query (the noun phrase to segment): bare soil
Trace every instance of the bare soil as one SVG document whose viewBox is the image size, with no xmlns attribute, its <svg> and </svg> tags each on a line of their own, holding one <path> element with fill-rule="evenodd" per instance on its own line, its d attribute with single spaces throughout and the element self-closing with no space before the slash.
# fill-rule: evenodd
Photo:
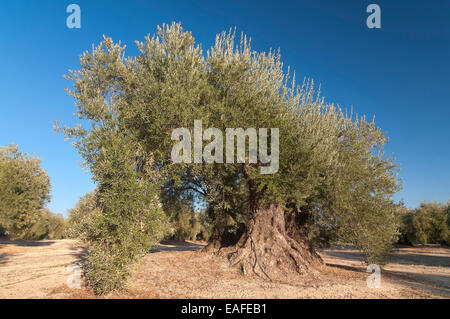
<svg viewBox="0 0 450 319">
<path fill-rule="evenodd" d="M 318 269 L 317 273 L 271 281 L 252 275 L 243 275 L 238 269 L 231 267 L 224 258 L 198 251 L 205 245 L 199 242 L 188 242 L 166 241 L 156 247 L 139 263 L 133 266 L 133 277 L 124 291 L 111 293 L 105 298 L 450 298 L 450 247 L 398 247 L 394 249 L 389 262 L 381 271 L 381 288 L 368 288 L 366 282 L 368 277 L 361 253 L 352 247 L 343 245 L 337 245 L 320 253 L 326 264 Z M 69 289 L 66 283 L 69 273 L 65 270 L 68 265 L 79 263 L 85 249 L 74 240 L 56 240 L 54 241 L 0 241 L 0 298 L 97 298 L 92 292 L 83 286 L 79 289 Z"/>
<path fill-rule="evenodd" d="M 65 284 L 69 273 L 65 270 L 68 265 L 78 263 L 84 251 L 83 247 L 77 245 L 75 241 L 69 240 L 45 240 L 41 241 L 0 241 L 0 298 L 44 298 L 53 297 L 55 298 L 64 297 L 64 294 L 50 293 L 50 290 Z"/>
</svg>

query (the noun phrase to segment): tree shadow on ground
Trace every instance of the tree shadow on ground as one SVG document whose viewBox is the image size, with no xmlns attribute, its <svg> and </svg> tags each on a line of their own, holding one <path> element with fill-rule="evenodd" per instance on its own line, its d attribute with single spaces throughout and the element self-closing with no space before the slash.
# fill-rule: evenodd
<svg viewBox="0 0 450 319">
<path fill-rule="evenodd" d="M 327 256 L 343 259 L 350 261 L 356 261 L 363 262 L 364 260 L 364 254 L 361 252 L 355 250 L 349 251 L 336 251 L 332 250 L 334 251 L 326 251 L 322 252 Z"/>
<path fill-rule="evenodd" d="M 431 248 L 396 247 L 388 257 L 387 261 L 388 263 L 387 267 L 415 266 L 438 267 L 445 268 L 450 267 L 450 249 L 441 246 L 438 250 Z M 388 269 L 384 268 L 381 273 L 384 278 L 391 279 L 398 283 L 407 287 L 418 289 L 432 293 L 450 297 L 450 276 L 440 273 L 432 273 L 428 272 L 424 273 L 416 272 L 409 269 Z M 367 265 L 363 264 L 364 254 L 351 246 L 345 245 L 338 245 L 322 252 L 325 256 L 337 258 L 326 265 L 328 266 L 363 273 L 365 273 Z M 346 262 L 352 262 L 352 264 L 346 264 Z M 342 263 L 337 260 L 342 260 Z"/>
<path fill-rule="evenodd" d="M 0 265 L 6 264 L 8 261 L 8 259 L 14 254 L 4 253 L 0 253 Z"/>
<path fill-rule="evenodd" d="M 33 247 L 48 246 L 53 244 L 57 242 L 53 241 L 46 240 L 42 241 L 14 240 L 0 240 L 0 245 L 12 245 L 26 247 Z"/>
<path fill-rule="evenodd" d="M 410 272 L 401 271 L 393 270 L 382 270 L 382 273 L 389 277 L 394 277 L 408 283 L 415 284 L 427 285 L 428 288 L 431 284 L 433 289 L 441 289 L 446 292 L 450 298 L 450 277 L 445 275 L 429 274 L 425 274 Z"/>
<path fill-rule="evenodd" d="M 419 251 L 409 248 L 403 249 L 405 248 L 395 249 L 389 256 L 389 261 L 393 263 L 405 265 L 418 265 L 436 267 L 450 267 L 450 249 L 441 247 L 441 249 L 445 249 L 445 253 L 442 253 L 431 250 L 424 249 Z"/>
<path fill-rule="evenodd" d="M 386 261 L 389 263 L 405 265 L 415 265 L 435 267 L 450 267 L 450 249 L 441 247 L 441 249 L 445 249 L 445 253 L 438 253 L 434 251 L 425 249 L 423 250 L 417 250 L 411 247 L 409 248 L 395 248 L 392 253 L 388 255 Z M 364 254 L 351 246 L 337 246 L 330 250 L 326 250 L 322 252 L 327 256 L 343 259 L 350 261 L 359 261 L 363 262 L 364 258 Z"/>
<path fill-rule="evenodd" d="M 163 240 L 161 243 L 151 248 L 149 252 L 153 253 L 165 251 L 194 251 L 199 250 L 206 246 L 205 244 L 195 243 L 186 241 L 170 240 Z"/>
<path fill-rule="evenodd" d="M 76 264 L 77 264 L 81 267 L 82 264 L 88 251 L 88 247 L 87 246 L 83 246 L 79 245 L 81 246 L 73 246 L 68 248 L 72 251 L 73 251 L 73 254 L 72 254 L 76 259 L 75 265 Z"/>
<path fill-rule="evenodd" d="M 391 279 L 397 283 L 409 288 L 418 289 L 434 294 L 440 295 L 450 299 L 450 276 L 431 274 L 421 274 L 404 271 L 396 271 L 383 269 L 381 272 L 382 280 L 385 278 Z M 366 271 L 365 266 L 355 266 L 327 263 L 327 266 L 356 272 L 365 273 Z"/>
</svg>

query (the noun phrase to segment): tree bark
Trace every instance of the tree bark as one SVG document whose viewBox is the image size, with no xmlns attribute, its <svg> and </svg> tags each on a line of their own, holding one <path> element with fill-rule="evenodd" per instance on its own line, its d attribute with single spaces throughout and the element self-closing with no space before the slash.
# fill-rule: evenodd
<svg viewBox="0 0 450 319">
<path fill-rule="evenodd" d="M 260 199 L 265 190 L 258 191 L 257 185 L 250 175 L 248 164 L 243 164 L 243 174 L 248 181 L 251 215 L 245 231 L 235 245 L 224 248 L 216 239 L 210 248 L 219 248 L 218 253 L 227 257 L 231 264 L 238 267 L 244 275 L 250 272 L 269 280 L 283 279 L 296 273 L 300 274 L 313 273 L 315 267 L 322 264 L 322 260 L 312 247 L 307 237 L 308 233 L 307 229 L 309 221 L 309 215 L 304 212 L 287 212 L 281 207 L 271 204 L 261 204 Z"/>
<path fill-rule="evenodd" d="M 272 280 L 281 279 L 294 273 L 304 274 L 309 273 L 314 271 L 314 267 L 323 264 L 320 256 L 313 250 L 306 237 L 294 239 L 288 233 L 286 229 L 285 218 L 285 213 L 282 208 L 271 205 L 260 205 L 255 211 L 249 223 L 246 231 L 236 245 L 222 251 L 228 258 L 231 264 L 239 267 L 244 274 L 251 271 L 257 275 Z"/>
</svg>

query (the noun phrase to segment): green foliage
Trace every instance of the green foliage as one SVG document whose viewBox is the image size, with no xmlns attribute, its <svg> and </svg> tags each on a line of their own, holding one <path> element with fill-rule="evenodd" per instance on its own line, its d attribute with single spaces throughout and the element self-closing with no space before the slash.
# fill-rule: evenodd
<svg viewBox="0 0 450 319">
<path fill-rule="evenodd" d="M 0 223 L 13 239 L 30 239 L 42 236 L 46 232 L 42 218 L 47 218 L 48 213 L 44 209 L 45 204 L 50 200 L 50 181 L 48 175 L 40 166 L 40 160 L 25 153 L 20 152 L 17 146 L 13 145 L 0 148 Z"/>
<path fill-rule="evenodd" d="M 179 210 L 175 211 L 170 215 L 170 219 L 173 229 L 173 238 L 180 240 L 195 240 L 197 237 L 197 235 L 200 231 L 200 224 L 196 215 L 192 208 L 187 203 L 182 203 L 182 204 Z"/>
<path fill-rule="evenodd" d="M 105 294 L 115 289 L 122 288 L 130 274 L 128 265 L 144 254 L 168 232 L 169 227 L 162 211 L 150 200 L 143 198 L 142 190 L 130 190 L 120 188 L 127 191 L 129 196 L 134 196 L 130 201 L 127 197 L 119 197 L 107 198 L 109 202 L 103 202 L 103 209 L 112 202 L 116 203 L 117 198 L 123 203 L 128 202 L 128 205 L 108 206 L 109 210 L 102 211 L 99 202 L 102 195 L 96 189 L 81 198 L 74 208 L 70 210 L 67 222 L 67 236 L 78 239 L 91 244 L 86 257 L 83 261 L 83 266 L 87 283 L 92 287 L 97 294 Z M 124 212 L 131 212 L 128 216 Z M 121 207 L 129 210 L 123 211 Z"/>
<path fill-rule="evenodd" d="M 397 177 L 397 168 L 392 158 L 384 156 L 383 147 L 387 139 L 373 121 L 347 115 L 337 106 L 325 102 L 315 90 L 312 81 L 306 81 L 300 86 L 285 72 L 278 52 L 253 52 L 248 39 L 242 35 L 240 45 L 236 45 L 234 32 L 220 34 L 205 56 L 190 32 L 184 31 L 180 24 L 158 26 L 157 34 L 137 43 L 140 54 L 136 57 L 125 57 L 123 46 L 106 37 L 100 45 L 81 56 L 81 70 L 71 72 L 67 78 L 74 82 L 74 89 L 67 92 L 77 100 L 78 118 L 89 121 L 89 125 L 62 129 L 67 137 L 71 137 L 98 185 L 94 210 L 90 209 L 86 238 L 92 243 L 86 266 L 88 282 L 101 294 L 122 286 L 127 275 L 126 266 L 167 233 L 168 229 L 158 198 L 163 198 L 164 208 L 182 236 L 192 237 L 197 226 L 189 207 L 202 203 L 206 205 L 206 219 L 216 228 L 238 227 L 248 222 L 252 205 L 270 203 L 286 208 L 286 213 L 293 211 L 309 216 L 314 230 L 310 236 L 318 238 L 339 238 L 353 243 L 365 251 L 368 261 L 378 261 L 396 239 L 398 225 L 392 196 L 400 187 Z M 202 119 L 204 127 L 227 128 L 280 128 L 280 165 L 277 174 L 261 175 L 258 166 L 239 163 L 227 164 L 173 164 L 170 159 L 172 145 L 171 134 L 174 129 L 182 127 L 191 129 L 196 119 Z M 181 209 L 177 211 L 168 207 L 166 197 L 175 199 Z M 250 182 L 257 187 L 258 199 L 248 190 Z M 248 168 L 249 174 L 243 174 L 244 167 Z"/>
<path fill-rule="evenodd" d="M 98 218 L 101 213 L 100 209 L 97 206 L 96 198 L 97 194 L 96 190 L 88 193 L 79 199 L 76 205 L 68 212 L 68 216 L 66 230 L 66 236 L 70 238 L 77 238 L 85 242 L 89 242 L 94 240 L 98 236 L 94 221 Z"/>
<path fill-rule="evenodd" d="M 173 238 L 180 240 L 196 240 L 198 239 L 207 240 L 211 237 L 212 229 L 211 224 L 209 224 L 206 217 L 204 213 L 198 213 L 192 210 L 189 205 L 183 205 L 182 209 L 176 212 L 170 216 L 171 223 L 173 228 Z"/>
<path fill-rule="evenodd" d="M 80 131 L 75 133 L 81 140 L 76 144 L 86 160 L 86 164 L 90 169 L 98 186 L 95 196 L 95 207 L 91 216 L 87 219 L 81 218 L 83 223 L 87 223 L 87 230 L 81 234 L 83 239 L 87 241 L 92 245 L 84 264 L 87 282 L 93 287 L 96 293 L 101 294 L 122 286 L 129 273 L 127 269 L 128 265 L 144 254 L 168 233 L 169 227 L 164 213 L 161 208 L 158 197 L 159 188 L 155 183 L 156 177 L 150 169 L 152 164 L 150 160 L 140 161 L 139 148 L 129 134 L 119 131 L 119 124 L 115 118 L 107 115 L 98 119 L 96 114 L 91 114 L 93 124 L 89 133 L 85 132 L 79 136 Z M 84 98 L 84 94 L 92 94 L 80 88 L 84 85 L 80 84 L 79 90 L 75 94 L 81 102 Z M 86 73 L 99 71 L 94 67 L 86 69 Z M 77 206 L 83 211 L 85 203 Z M 81 63 L 86 63 L 87 57 Z M 70 135 L 72 131 L 65 131 Z M 111 277 L 104 277 L 107 273 Z M 102 68 L 101 64 L 96 66 Z"/>
<path fill-rule="evenodd" d="M 63 216 L 60 214 L 52 214 L 49 216 L 48 233 L 46 238 L 51 239 L 62 239 L 66 237 L 66 232 L 65 227 L 66 229 L 66 223 Z"/>
<path fill-rule="evenodd" d="M 450 213 L 450 203 L 444 204 L 433 202 L 428 203 L 424 202 L 419 207 L 413 211 L 407 211 L 402 214 L 402 222 L 401 233 L 402 242 L 414 244 L 445 244 L 450 245 Z"/>
<path fill-rule="evenodd" d="M 89 248 L 88 253 L 83 262 L 83 269 L 84 267 L 86 281 L 89 286 L 93 287 L 96 294 L 105 294 L 113 290 L 123 288 L 130 273 L 127 265 L 135 259 L 135 256 L 126 251 L 126 246 L 119 246 L 114 249 L 105 249 L 100 242 L 96 242 L 91 246 Z"/>
<path fill-rule="evenodd" d="M 317 219 L 313 222 L 312 222 L 308 231 L 308 238 L 310 242 L 314 248 L 329 248 L 332 242 L 338 241 L 338 237 L 335 230 L 334 231 L 333 226 L 325 221 L 323 221 L 318 217 L 314 217 Z"/>
<path fill-rule="evenodd" d="M 212 222 L 206 213 L 207 212 L 203 210 L 196 216 L 198 217 L 199 231 L 197 234 L 196 239 L 200 240 L 209 241 L 212 236 L 214 226 Z"/>
<path fill-rule="evenodd" d="M 167 185 L 172 183 L 166 183 L 161 195 L 161 200 L 163 208 L 170 221 L 172 230 L 170 236 L 178 240 L 195 240 L 197 239 L 208 240 L 212 232 L 212 225 L 205 211 L 197 212 L 194 211 L 193 206 L 194 201 L 192 193 L 186 193 L 179 189 L 175 189 Z"/>
<path fill-rule="evenodd" d="M 31 240 L 54 239 L 61 239 L 65 238 L 65 221 L 62 215 L 60 214 L 55 215 L 47 209 L 43 209 L 39 218 L 24 234 L 24 238 Z"/>
<path fill-rule="evenodd" d="M 399 225 L 395 206 L 388 202 L 382 202 L 376 203 L 372 202 L 364 203 L 361 198 L 361 203 L 355 208 L 359 210 L 357 214 L 342 214 L 343 219 L 339 221 L 340 225 L 339 231 L 340 239 L 346 242 L 353 244 L 364 252 L 367 263 L 385 264 L 384 256 L 391 250 L 393 243 L 397 242 L 398 238 L 398 229 Z"/>
</svg>

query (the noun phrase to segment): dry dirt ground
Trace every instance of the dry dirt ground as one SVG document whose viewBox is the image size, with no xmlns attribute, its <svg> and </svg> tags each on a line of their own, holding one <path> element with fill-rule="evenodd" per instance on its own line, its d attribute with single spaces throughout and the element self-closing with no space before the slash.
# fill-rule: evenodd
<svg viewBox="0 0 450 319">
<path fill-rule="evenodd" d="M 415 248 L 411 247 L 396 247 L 389 262 L 381 272 L 381 288 L 368 288 L 366 281 L 370 274 L 366 272 L 366 267 L 361 261 L 361 253 L 349 246 L 336 246 L 320 253 L 327 265 L 322 267 L 316 276 L 299 276 L 279 282 L 272 282 L 253 276 L 242 276 L 237 269 L 231 268 L 223 258 L 200 252 L 204 244 L 195 242 L 179 242 L 169 241 L 156 247 L 138 264 L 133 266 L 133 275 L 126 290 L 110 294 L 105 298 L 450 298 L 450 248 L 440 247 Z M 95 298 L 90 290 L 83 287 L 79 289 L 70 289 L 66 284 L 69 273 L 66 269 L 69 264 L 79 263 L 85 250 L 74 240 L 54 240 L 56 241 L 22 242 L 0 241 L 0 298 Z"/>
</svg>

